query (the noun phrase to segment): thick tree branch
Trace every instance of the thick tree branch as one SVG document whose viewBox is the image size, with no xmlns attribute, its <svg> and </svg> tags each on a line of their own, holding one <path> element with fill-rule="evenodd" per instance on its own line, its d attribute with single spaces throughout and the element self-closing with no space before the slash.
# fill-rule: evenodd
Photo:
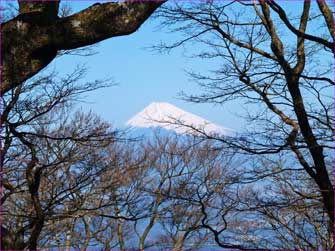
<svg viewBox="0 0 335 251">
<path fill-rule="evenodd" d="M 305 67 L 305 47 L 304 38 L 300 36 L 297 36 L 297 61 L 296 65 L 293 69 L 294 73 L 300 76 L 300 75 Z M 310 4 L 309 0 L 304 2 L 303 12 L 301 16 L 299 30 L 301 33 L 305 33 L 309 16 Z"/>
<path fill-rule="evenodd" d="M 37 12 L 42 13 L 49 18 L 57 18 L 58 11 L 59 7 L 59 0 L 48 1 L 44 0 L 36 1 L 18 0 L 19 8 L 19 12 L 20 14 L 29 13 L 35 13 Z"/>
<path fill-rule="evenodd" d="M 140 26 L 163 2 L 156 2 L 107 3 L 94 5 L 74 15 L 58 20 L 54 25 L 55 36 L 52 38 L 52 42 L 58 50 L 63 50 L 72 49 L 93 44 L 111 37 L 126 35 L 130 34 L 136 31 Z"/>
<path fill-rule="evenodd" d="M 294 27 L 290 22 L 286 14 L 285 10 L 282 9 L 278 4 L 273 1 L 269 1 L 267 2 L 271 9 L 273 10 L 278 14 L 281 19 L 290 31 L 297 35 L 309 40 L 312 41 L 319 43 L 332 50 L 333 50 L 334 46 L 333 42 L 330 42 L 320 37 L 305 33 L 306 32 L 302 32 Z M 334 35 L 332 35 L 332 36 L 334 40 Z M 328 28 L 329 26 L 327 22 Z"/>
<path fill-rule="evenodd" d="M 58 4 L 51 4 L 48 2 L 33 2 L 35 3 L 20 2 L 20 15 L 2 25 L 2 87 L 3 94 L 22 83 L 37 73 L 50 63 L 56 57 L 58 50 L 66 50 L 78 48 L 96 43 L 108 38 L 118 36 L 127 35 L 136 31 L 143 23 L 164 1 L 150 2 L 135 2 L 113 3 L 96 4 L 82 11 L 71 16 L 59 19 L 55 14 L 55 9 L 58 9 Z"/>
<path fill-rule="evenodd" d="M 320 10 L 322 13 L 327 25 L 329 31 L 331 36 L 333 38 L 333 42 L 335 40 L 334 25 L 334 19 L 332 11 L 331 11 L 326 2 L 327 1 L 318 0 L 317 2 Z M 334 49 L 334 43 L 332 47 L 331 49 Z"/>
</svg>

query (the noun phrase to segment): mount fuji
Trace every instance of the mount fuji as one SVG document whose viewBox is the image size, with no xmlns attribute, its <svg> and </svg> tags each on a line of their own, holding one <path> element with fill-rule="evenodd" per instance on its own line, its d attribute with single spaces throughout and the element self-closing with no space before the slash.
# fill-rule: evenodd
<svg viewBox="0 0 335 251">
<path fill-rule="evenodd" d="M 231 129 L 223 127 L 210 121 L 198 116 L 183 110 L 171 104 L 163 102 L 153 102 L 136 115 L 126 122 L 126 125 L 134 128 L 161 128 L 166 130 L 173 131 L 178 134 L 199 134 L 199 132 L 203 132 L 207 134 L 218 134 L 228 136 L 232 135 L 235 131 Z"/>
</svg>

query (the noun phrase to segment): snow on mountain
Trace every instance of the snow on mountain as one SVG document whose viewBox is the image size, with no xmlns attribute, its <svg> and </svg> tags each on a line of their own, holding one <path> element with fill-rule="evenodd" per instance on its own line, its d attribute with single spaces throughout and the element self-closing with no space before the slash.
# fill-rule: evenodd
<svg viewBox="0 0 335 251">
<path fill-rule="evenodd" d="M 127 121 L 126 125 L 129 126 L 139 128 L 150 128 L 159 127 L 168 130 L 172 130 L 179 134 L 197 134 L 197 132 L 191 128 L 195 128 L 208 134 L 214 134 L 230 135 L 235 131 L 230 129 L 226 128 L 193 114 L 183 110 L 171 104 L 163 102 L 154 102 L 149 104 L 146 108 Z"/>
</svg>

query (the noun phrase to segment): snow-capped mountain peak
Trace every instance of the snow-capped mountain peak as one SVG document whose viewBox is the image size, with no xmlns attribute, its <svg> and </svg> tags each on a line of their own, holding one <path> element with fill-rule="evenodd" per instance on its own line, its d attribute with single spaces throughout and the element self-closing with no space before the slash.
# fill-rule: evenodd
<svg viewBox="0 0 335 251">
<path fill-rule="evenodd" d="M 213 134 L 213 133 L 226 135 L 230 135 L 233 131 L 233 130 L 218 125 L 198 116 L 183 110 L 171 104 L 164 102 L 154 102 L 149 104 L 146 108 L 137 114 L 126 123 L 127 126 L 143 128 L 159 127 L 168 130 L 172 130 L 180 134 L 199 134 L 195 131 L 202 131 L 208 134 Z"/>
</svg>

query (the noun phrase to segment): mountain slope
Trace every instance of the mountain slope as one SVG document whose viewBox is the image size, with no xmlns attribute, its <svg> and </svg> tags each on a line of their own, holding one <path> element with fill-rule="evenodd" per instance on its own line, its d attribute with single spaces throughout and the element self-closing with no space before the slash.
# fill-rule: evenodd
<svg viewBox="0 0 335 251">
<path fill-rule="evenodd" d="M 179 134 L 197 134 L 196 130 L 202 131 L 208 134 L 218 134 L 229 135 L 233 133 L 234 131 L 211 122 L 205 119 L 193 114 L 183 110 L 171 104 L 163 102 L 154 102 L 149 104 L 146 108 L 127 121 L 126 125 L 128 126 L 140 128 L 149 128 L 158 127 L 163 128 L 167 130 L 172 130 Z"/>
</svg>

